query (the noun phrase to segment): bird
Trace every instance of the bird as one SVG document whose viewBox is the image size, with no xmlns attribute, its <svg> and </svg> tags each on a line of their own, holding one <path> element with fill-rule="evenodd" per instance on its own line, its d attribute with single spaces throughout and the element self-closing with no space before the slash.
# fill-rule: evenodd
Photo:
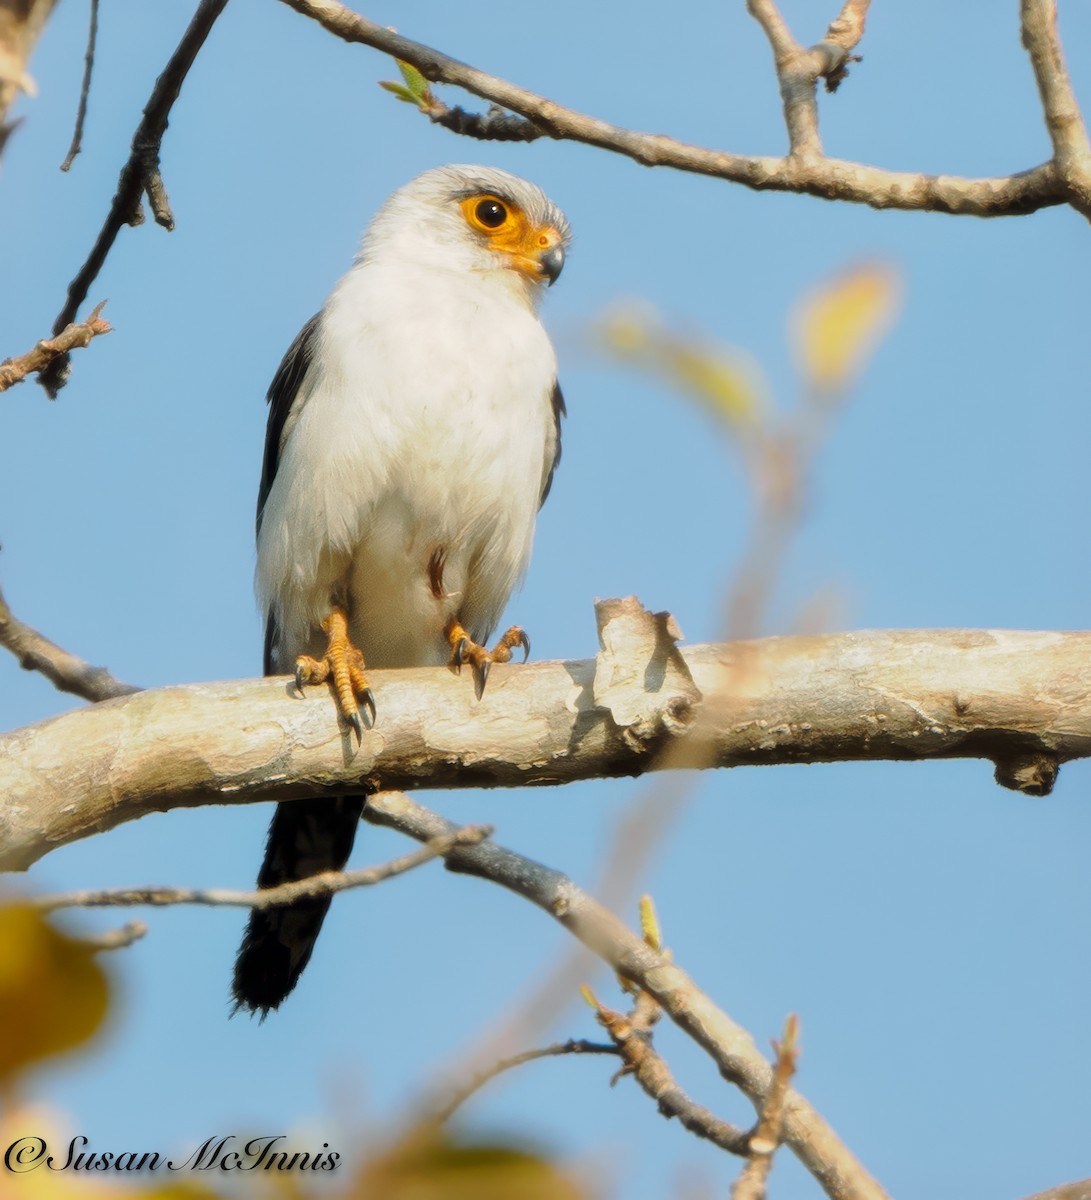
<svg viewBox="0 0 1091 1200">
<path fill-rule="evenodd" d="M 550 491 L 561 450 L 562 397 L 554 348 L 537 314 L 541 295 L 560 275 L 571 238 L 568 220 L 538 186 L 496 167 L 450 164 L 427 170 L 393 193 L 372 218 L 352 266 L 286 352 L 268 391 L 268 417 L 258 501 L 256 588 L 265 624 L 264 673 L 295 675 L 295 690 L 330 681 L 339 718 L 358 740 L 379 719 L 367 669 L 465 664 L 480 699 L 492 664 L 530 653 L 529 639 L 519 625 L 507 629 L 490 651 L 485 646 L 529 562 L 537 513 Z M 233 971 L 234 1009 L 265 1017 L 291 993 L 310 958 L 330 901 L 330 896 L 251 911 Z M 278 803 L 257 882 L 260 889 L 346 866 L 367 796 L 337 797 Z"/>
</svg>

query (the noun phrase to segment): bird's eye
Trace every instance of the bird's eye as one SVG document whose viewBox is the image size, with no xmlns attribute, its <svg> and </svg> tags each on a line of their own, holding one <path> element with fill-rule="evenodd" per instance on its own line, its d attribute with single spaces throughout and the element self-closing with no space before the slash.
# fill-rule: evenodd
<svg viewBox="0 0 1091 1200">
<path fill-rule="evenodd" d="M 475 207 L 474 214 L 478 222 L 484 227 L 491 230 L 497 229 L 504 224 L 508 216 L 508 211 L 504 204 L 494 198 L 487 198 L 479 201 Z"/>
</svg>

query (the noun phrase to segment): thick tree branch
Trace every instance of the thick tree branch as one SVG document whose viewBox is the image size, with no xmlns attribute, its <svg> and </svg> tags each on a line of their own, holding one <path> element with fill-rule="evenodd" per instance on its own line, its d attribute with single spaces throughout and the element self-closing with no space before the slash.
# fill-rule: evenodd
<svg viewBox="0 0 1091 1200">
<path fill-rule="evenodd" d="M 1069 201 L 1052 161 L 1012 175 L 977 179 L 896 172 L 827 157 L 749 157 L 687 144 L 670 137 L 637 132 L 582 114 L 382 27 L 334 0 L 281 0 L 346 42 L 364 44 L 412 64 L 430 81 L 454 85 L 530 119 L 550 137 L 577 141 L 627 156 L 646 166 L 663 166 L 718 177 L 759 190 L 787 191 L 867 204 L 873 207 L 934 211 L 960 215 L 997 216 L 1021 214 Z M 849 37 L 855 20 L 862 30 L 863 5 L 856 2 L 841 11 L 846 23 L 845 31 L 835 30 L 835 45 Z"/>
<path fill-rule="evenodd" d="M 712 1002 L 676 963 L 655 949 L 561 873 L 522 857 L 492 841 L 454 850 L 446 857 L 449 869 L 488 880 L 524 897 L 548 913 L 618 972 L 655 998 L 667 1016 L 708 1053 L 726 1080 L 740 1088 L 760 1113 L 774 1081 L 774 1068 L 759 1051 L 750 1035 Z M 783 1111 L 784 1140 L 834 1200 L 885 1200 L 887 1194 L 856 1160 L 825 1121 L 800 1093 L 788 1090 Z M 425 842 L 458 827 L 399 793 L 383 793 L 370 799 L 364 818 Z"/>
<path fill-rule="evenodd" d="M 100 302 L 85 321 L 69 324 L 52 338 L 39 341 L 33 349 L 17 357 L 4 360 L 0 365 L 0 393 L 7 390 L 33 373 L 44 371 L 61 356 L 67 356 L 72 349 L 86 347 L 94 337 L 113 331 L 110 325 L 100 314 L 106 302 Z"/>
<path fill-rule="evenodd" d="M 88 258 L 69 286 L 66 302 L 53 325 L 56 334 L 71 322 L 102 267 L 122 226 L 140 224 L 143 220 L 141 201 L 143 194 L 147 196 L 157 223 L 170 231 L 175 224 L 159 168 L 160 146 L 168 125 L 170 112 L 188 72 L 227 0 L 201 0 L 186 31 L 155 85 L 133 138 L 130 157 L 122 169 L 110 210 Z M 49 394 L 54 397 L 66 381 L 69 370 L 68 355 L 61 355 L 38 378 Z"/>
<path fill-rule="evenodd" d="M 136 693 L 139 689 L 114 678 L 106 668 L 93 666 L 55 644 L 12 614 L 0 589 L 0 645 L 7 649 L 17 658 L 24 669 L 37 671 L 45 675 L 58 689 L 92 701 L 99 701 Z"/>
<path fill-rule="evenodd" d="M 665 765 L 703 767 L 845 760 L 912 760 L 934 757 L 982 757 L 997 762 L 999 781 L 1035 795 L 1048 792 L 1060 762 L 1091 754 L 1091 634 L 994 631 L 879 631 L 675 648 L 673 624 L 665 614 L 647 614 L 632 600 L 599 603 L 601 652 L 596 659 L 497 667 L 480 703 L 468 681 L 439 668 L 373 672 L 380 719 L 359 746 L 337 719 L 328 693 L 316 688 L 298 702 L 286 677 L 151 690 L 78 711 L 0 737 L 0 869 L 23 869 L 53 848 L 154 811 L 207 804 L 291 799 L 357 789 L 551 785 L 583 778 L 633 775 Z"/>
</svg>

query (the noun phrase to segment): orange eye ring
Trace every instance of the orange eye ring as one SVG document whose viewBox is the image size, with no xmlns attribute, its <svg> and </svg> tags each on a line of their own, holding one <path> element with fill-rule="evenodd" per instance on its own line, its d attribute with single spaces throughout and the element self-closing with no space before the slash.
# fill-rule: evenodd
<svg viewBox="0 0 1091 1200">
<path fill-rule="evenodd" d="M 478 231 L 487 235 L 494 235 L 511 229 L 515 221 L 515 213 L 507 202 L 492 194 L 481 194 L 467 198 L 462 203 L 463 212 L 469 224 Z"/>
</svg>

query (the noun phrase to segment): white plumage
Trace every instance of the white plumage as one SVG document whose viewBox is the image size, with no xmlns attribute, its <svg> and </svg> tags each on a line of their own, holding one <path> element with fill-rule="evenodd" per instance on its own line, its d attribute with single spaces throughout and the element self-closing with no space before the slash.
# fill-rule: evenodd
<svg viewBox="0 0 1091 1200">
<path fill-rule="evenodd" d="M 540 285 L 512 266 L 469 227 L 456 199 L 470 190 L 511 197 L 539 224 L 565 227 L 561 216 L 537 188 L 502 171 L 473 167 L 447 167 L 427 172 L 393 195 L 369 227 L 357 262 L 336 288 L 322 313 L 309 370 L 282 435 L 278 469 L 264 507 L 258 543 L 258 594 L 264 610 L 273 614 L 278 630 L 275 666 L 288 671 L 299 653 L 318 654 L 324 641 L 319 625 L 335 597 L 347 602 L 351 633 L 370 666 L 441 664 L 450 656 L 443 629 L 456 613 L 477 642 L 486 639 L 528 563 L 536 512 L 556 451 L 556 356 L 535 311 Z M 429 589 L 428 563 L 438 547 L 445 551 L 442 598 Z"/>
<path fill-rule="evenodd" d="M 355 264 L 293 345 L 274 380 L 258 519 L 257 591 L 267 623 L 266 671 L 291 672 L 299 655 L 322 657 L 328 640 L 321 623 L 335 608 L 347 614 L 349 636 L 370 668 L 441 664 L 450 660 L 461 631 L 483 644 L 529 562 L 535 520 L 559 454 L 561 401 L 554 352 L 535 311 L 542 286 L 558 275 L 570 234 L 564 216 L 537 187 L 498 169 L 453 165 L 428 171 L 392 195 L 368 228 Z M 329 900 L 252 913 L 235 968 L 236 1005 L 265 1013 L 289 993 L 308 960 Z M 360 797 L 278 805 L 259 882 L 262 887 L 345 864 L 363 803 Z"/>
</svg>

